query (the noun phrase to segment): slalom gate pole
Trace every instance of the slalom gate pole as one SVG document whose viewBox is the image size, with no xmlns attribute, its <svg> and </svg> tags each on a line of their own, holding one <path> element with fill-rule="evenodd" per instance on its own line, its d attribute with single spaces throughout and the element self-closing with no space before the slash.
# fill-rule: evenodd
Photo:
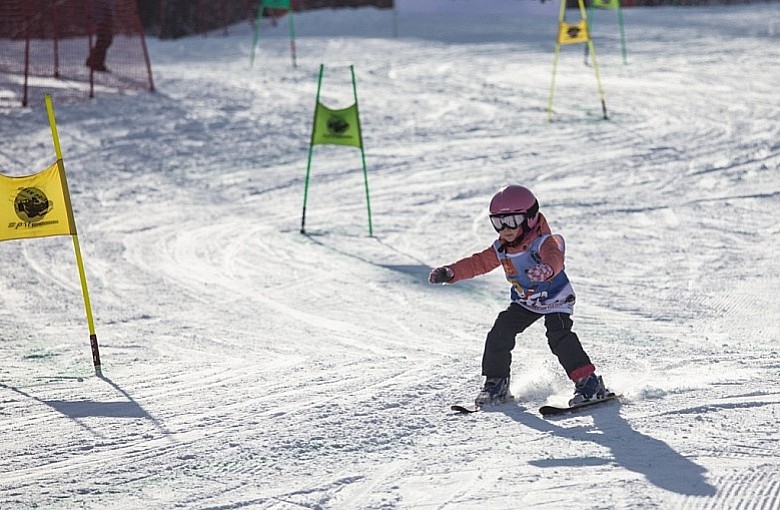
<svg viewBox="0 0 780 510">
<path fill-rule="evenodd" d="M 599 67 L 597 61 L 595 49 L 591 39 L 589 38 L 586 44 L 589 46 L 593 61 L 593 65 L 596 78 L 597 82 L 598 91 L 602 107 L 603 117 L 604 120 L 607 120 L 608 118 L 605 100 L 605 96 L 600 77 Z"/>
<path fill-rule="evenodd" d="M 594 44 L 593 43 L 589 28 L 591 25 L 584 6 L 583 0 L 578 0 L 578 4 L 580 13 L 585 22 L 588 31 L 586 44 L 589 48 L 592 57 L 594 70 L 597 83 L 598 93 L 600 98 L 604 120 L 608 119 L 605 101 L 605 96 L 601 81 L 599 68 Z M 562 0 L 562 7 L 564 6 L 563 2 L 566 0 Z"/>
<path fill-rule="evenodd" d="M 255 29 L 253 39 L 252 47 L 250 55 L 250 68 L 252 68 L 254 63 L 255 57 L 256 45 L 257 47 L 260 32 L 262 19 L 262 15 L 264 10 L 264 2 L 265 1 L 261 0 L 259 5 L 258 10 Z"/>
<path fill-rule="evenodd" d="M 293 67 L 297 67 L 296 56 L 295 34 L 293 16 L 293 11 L 292 6 L 288 11 L 289 21 L 288 25 L 289 29 L 291 54 L 292 62 Z"/>
<path fill-rule="evenodd" d="M 556 73 L 560 50 L 560 44 L 556 41 L 554 53 L 554 60 L 551 87 L 548 100 L 548 106 L 547 110 L 548 114 L 548 121 L 552 122 L 552 109 L 554 94 L 556 79 Z"/>
<path fill-rule="evenodd" d="M 588 30 L 590 35 L 592 26 L 591 21 L 593 16 L 594 8 L 598 7 L 606 9 L 616 10 L 619 24 L 621 43 L 621 49 L 624 65 L 627 65 L 627 54 L 625 40 L 624 24 L 622 11 L 621 0 L 614 0 L 607 2 L 604 0 L 592 0 L 587 10 L 588 14 Z M 588 64 L 587 60 L 589 51 L 588 45 L 586 45 L 584 50 L 585 56 L 585 64 Z"/>
<path fill-rule="evenodd" d="M 25 34 L 24 59 L 24 71 L 23 90 L 22 107 L 27 107 L 29 100 L 29 85 L 30 63 L 30 55 L 31 23 L 27 23 Z M 28 10 L 32 10 L 29 3 L 24 4 Z M 25 14 L 30 17 L 26 10 Z"/>
<path fill-rule="evenodd" d="M 588 7 L 587 26 L 589 36 L 592 33 L 592 26 L 591 22 L 595 0 L 591 0 L 591 3 Z M 589 45 L 585 43 L 584 48 L 584 63 L 587 67 L 588 63 L 589 49 Z"/>
<path fill-rule="evenodd" d="M 364 178 L 366 199 L 368 216 L 369 236 L 373 238 L 373 230 L 371 210 L 369 188 L 366 163 L 365 158 L 365 153 L 363 144 L 362 129 L 360 123 L 358 100 L 356 89 L 356 83 L 354 69 L 354 65 L 350 65 L 350 69 L 352 77 L 353 91 L 355 102 L 356 115 L 358 126 L 358 132 L 360 140 L 360 144 L 361 156 Z"/>
<path fill-rule="evenodd" d="M 95 331 L 93 316 L 88 291 L 86 277 L 75 225 L 75 220 L 72 210 L 62 154 L 58 136 L 52 101 L 50 95 L 46 94 L 45 99 L 57 161 L 63 191 L 66 203 L 70 223 L 73 231 L 72 236 L 75 254 L 81 285 L 89 331 L 91 348 L 94 368 L 97 376 L 102 377 L 102 372 L 97 337 Z"/>
<path fill-rule="evenodd" d="M 548 100 L 548 121 L 552 122 L 552 109 L 556 78 L 556 73 L 560 50 L 560 38 L 557 34 L 554 52 L 554 58 L 552 80 L 550 92 Z M 558 29 L 560 32 L 560 25 L 564 22 L 565 16 L 566 0 L 560 0 L 560 7 L 558 21 Z"/>
<path fill-rule="evenodd" d="M 317 115 L 322 81 L 324 70 L 324 64 L 321 63 L 319 73 L 318 82 L 314 113 L 314 117 L 312 125 L 312 131 L 308 153 L 307 167 L 305 181 L 303 207 L 300 233 L 305 235 L 305 225 L 307 202 L 310 179 L 312 156 L 317 119 Z"/>
<path fill-rule="evenodd" d="M 618 8 L 617 6 L 619 24 L 620 28 L 621 38 L 621 45 L 623 60 L 624 65 L 627 65 L 627 54 L 625 41 L 624 26 L 623 20 L 622 9 L 620 2 L 618 2 Z"/>
</svg>

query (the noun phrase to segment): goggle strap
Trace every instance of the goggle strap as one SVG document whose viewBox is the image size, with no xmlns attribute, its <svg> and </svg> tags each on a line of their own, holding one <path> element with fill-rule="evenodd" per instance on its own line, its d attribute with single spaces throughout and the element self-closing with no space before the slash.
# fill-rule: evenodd
<svg viewBox="0 0 780 510">
<path fill-rule="evenodd" d="M 539 205 L 538 200 L 535 200 L 534 204 L 526 211 L 525 215 L 525 219 L 526 221 L 530 218 L 534 218 L 537 214 L 539 210 Z"/>
</svg>

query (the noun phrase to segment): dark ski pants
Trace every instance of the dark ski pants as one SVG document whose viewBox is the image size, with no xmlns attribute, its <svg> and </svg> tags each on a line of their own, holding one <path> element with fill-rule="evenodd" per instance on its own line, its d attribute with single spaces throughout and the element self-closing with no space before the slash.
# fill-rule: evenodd
<svg viewBox="0 0 780 510">
<path fill-rule="evenodd" d="M 569 376 L 576 370 L 591 365 L 591 361 L 583 349 L 578 337 L 571 329 L 573 324 L 569 314 L 561 313 L 540 314 L 530 311 L 515 303 L 511 303 L 507 309 L 499 313 L 492 328 L 487 336 L 482 363 L 482 374 L 487 377 L 509 377 L 512 358 L 512 350 L 515 346 L 517 335 L 525 330 L 540 318 L 544 316 L 548 343 L 549 347 Z"/>
</svg>

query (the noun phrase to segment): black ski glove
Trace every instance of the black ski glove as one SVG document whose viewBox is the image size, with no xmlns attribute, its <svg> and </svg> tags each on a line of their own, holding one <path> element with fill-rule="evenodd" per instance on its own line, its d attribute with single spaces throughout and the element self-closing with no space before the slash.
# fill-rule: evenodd
<svg viewBox="0 0 780 510">
<path fill-rule="evenodd" d="M 448 267 L 444 266 L 433 269 L 430 273 L 428 279 L 429 283 L 434 284 L 446 283 L 450 281 L 454 276 L 453 271 Z"/>
</svg>

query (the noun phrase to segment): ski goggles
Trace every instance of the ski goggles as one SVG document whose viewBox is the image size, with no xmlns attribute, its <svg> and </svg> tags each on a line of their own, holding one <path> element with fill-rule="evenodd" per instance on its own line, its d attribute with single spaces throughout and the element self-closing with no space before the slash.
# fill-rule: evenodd
<svg viewBox="0 0 780 510">
<path fill-rule="evenodd" d="M 516 229 L 522 224 L 526 216 L 522 213 L 513 213 L 511 214 L 490 216 L 490 220 L 495 230 L 499 232 L 505 228 Z"/>
</svg>

